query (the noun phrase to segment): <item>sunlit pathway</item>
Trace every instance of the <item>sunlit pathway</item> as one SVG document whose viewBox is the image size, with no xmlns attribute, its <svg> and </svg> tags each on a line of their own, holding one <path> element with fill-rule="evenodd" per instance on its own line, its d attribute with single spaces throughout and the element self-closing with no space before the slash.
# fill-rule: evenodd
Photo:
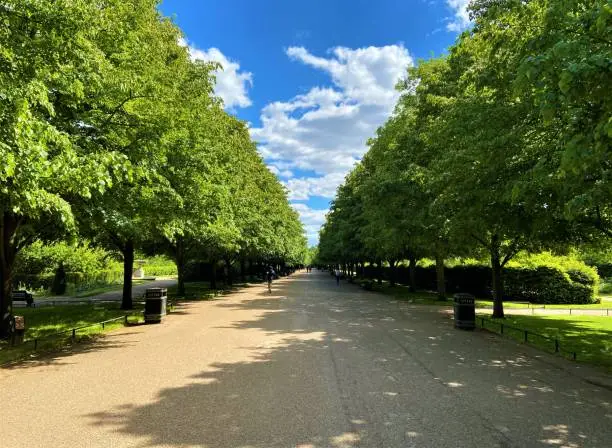
<svg viewBox="0 0 612 448">
<path fill-rule="evenodd" d="M 278 281 L 271 296 L 259 285 L 219 300 L 188 304 L 160 325 L 129 328 L 113 333 L 86 350 L 0 371 L 0 401 L 4 409 L 0 432 L 0 447 L 24 447 L 400 447 L 612 447 L 612 392 L 588 383 L 542 360 L 525 354 L 522 347 L 485 334 L 454 331 L 448 318 L 433 310 L 414 308 L 342 283 L 339 288 L 328 274 L 313 272 Z"/>
</svg>

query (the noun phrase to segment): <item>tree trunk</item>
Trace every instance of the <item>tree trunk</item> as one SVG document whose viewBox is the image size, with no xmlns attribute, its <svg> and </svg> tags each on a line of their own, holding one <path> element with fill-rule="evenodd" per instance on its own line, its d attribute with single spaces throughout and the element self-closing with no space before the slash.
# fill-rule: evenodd
<svg viewBox="0 0 612 448">
<path fill-rule="evenodd" d="M 410 290 L 415 293 L 417 289 L 416 284 L 416 258 L 413 254 L 409 254 L 409 272 L 410 286 Z"/>
<path fill-rule="evenodd" d="M 176 257 L 175 261 L 176 263 L 178 276 L 177 293 L 179 297 L 185 297 L 186 293 L 185 282 L 185 272 L 186 262 L 185 251 L 185 247 L 183 239 L 179 237 L 177 240 L 176 249 Z"/>
<path fill-rule="evenodd" d="M 132 240 L 127 240 L 123 248 L 122 252 L 124 260 L 123 262 L 124 268 L 124 274 L 123 291 L 121 309 L 125 310 L 129 310 L 133 309 L 132 294 L 132 280 L 134 260 L 134 244 Z"/>
<path fill-rule="evenodd" d="M 13 247 L 14 237 L 18 227 L 18 221 L 12 216 L 4 212 L 0 212 L 0 337 L 7 337 L 10 331 L 9 324 L 9 315 L 12 310 L 12 302 L 11 297 L 13 268 L 16 251 L 15 247 Z"/>
<path fill-rule="evenodd" d="M 217 278 L 216 280 L 217 273 L 217 262 L 218 261 L 214 260 L 211 263 L 211 275 L 210 284 L 211 290 L 216 291 L 217 287 Z"/>
<path fill-rule="evenodd" d="M 436 274 L 437 288 L 438 300 L 446 300 L 445 275 L 444 259 L 440 254 L 436 254 L 435 260 L 436 264 Z"/>
<path fill-rule="evenodd" d="M 395 282 L 395 274 L 396 260 L 389 260 L 390 268 L 390 276 L 389 274 L 390 286 L 393 287 L 394 287 L 396 283 Z"/>
<path fill-rule="evenodd" d="M 227 272 L 226 277 L 226 284 L 230 286 L 233 285 L 232 266 L 231 260 L 229 258 L 225 258 L 224 263 L 225 261 L 225 267 Z"/>
<path fill-rule="evenodd" d="M 504 318 L 503 301 L 503 292 L 504 290 L 503 285 L 502 270 L 500 252 L 500 244 L 498 235 L 496 234 L 491 237 L 491 243 L 490 252 L 491 258 L 492 278 L 493 300 L 493 318 Z"/>
</svg>

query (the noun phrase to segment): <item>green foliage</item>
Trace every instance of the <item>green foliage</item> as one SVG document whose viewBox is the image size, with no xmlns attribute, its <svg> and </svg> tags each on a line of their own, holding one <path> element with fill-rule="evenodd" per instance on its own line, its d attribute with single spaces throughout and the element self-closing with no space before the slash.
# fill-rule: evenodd
<svg viewBox="0 0 612 448">
<path fill-rule="evenodd" d="M 163 276 L 175 276 L 177 273 L 176 264 L 172 260 L 167 257 L 163 255 L 159 255 L 151 257 L 145 257 L 137 253 L 137 259 L 144 259 L 143 268 L 146 276 L 160 277 Z"/>
<path fill-rule="evenodd" d="M 92 275 L 98 271 L 120 269 L 120 263 L 115 260 L 109 252 L 101 248 L 92 246 L 85 243 L 73 244 L 62 242 L 51 244 L 45 244 L 39 241 L 23 249 L 17 259 L 15 269 L 16 275 L 53 275 L 61 263 L 67 272 L 78 272 L 87 275 Z"/>
<path fill-rule="evenodd" d="M 87 0 L 7 0 L 0 5 L 0 161 L 0 302 L 0 315 L 8 311 L 10 286 L 25 275 L 33 275 L 28 267 L 15 272 L 16 255 L 34 241 L 58 241 L 71 232 L 120 255 L 126 272 L 132 271 L 135 249 L 153 245 L 170 254 L 177 265 L 180 284 L 186 260 L 203 255 L 210 259 L 256 258 L 296 264 L 303 262 L 307 243 L 297 214 L 289 205 L 285 189 L 265 165 L 252 142 L 246 125 L 224 111 L 222 101 L 213 95 L 215 63 L 192 61 L 187 48 L 180 44 L 181 32 L 175 24 L 160 15 L 157 0 L 107 0 L 103 5 Z M 65 265 L 68 276 L 82 276 L 89 285 L 94 266 Z M 131 308 L 131 276 L 124 276 L 124 308 Z M 37 270 L 41 277 L 50 275 L 46 265 L 57 260 L 47 260 Z M 31 264 L 27 255 L 20 263 Z"/>
<path fill-rule="evenodd" d="M 566 251 L 574 246 L 608 247 L 612 234 L 611 121 L 612 109 L 610 76 L 612 17 L 609 0 L 553 0 L 505 1 L 474 0 L 469 7 L 475 23 L 473 29 L 462 34 L 444 57 L 419 62 L 397 86 L 402 95 L 392 115 L 369 142 L 369 151 L 339 188 L 320 236 L 319 257 L 328 264 L 388 261 L 425 257 L 436 260 L 439 296 L 444 296 L 443 258 L 458 257 L 489 258 L 495 317 L 503 317 L 504 269 L 520 251 L 539 252 L 543 250 Z M 559 289 L 559 300 L 592 301 L 597 289 L 597 277 L 583 267 L 542 260 L 533 260 L 534 279 L 546 278 Z M 538 300 L 549 301 L 555 294 L 543 282 L 529 280 L 528 285 L 515 288 L 512 294 L 529 295 L 529 288 L 537 290 Z"/>
</svg>

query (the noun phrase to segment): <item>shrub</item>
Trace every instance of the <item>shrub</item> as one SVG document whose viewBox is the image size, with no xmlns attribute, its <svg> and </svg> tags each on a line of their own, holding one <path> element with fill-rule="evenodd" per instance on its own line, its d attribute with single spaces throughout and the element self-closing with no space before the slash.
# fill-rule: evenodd
<svg viewBox="0 0 612 448">
<path fill-rule="evenodd" d="M 555 303 L 564 304 L 581 304 L 596 303 L 598 299 L 599 278 L 596 270 L 576 258 L 555 256 L 549 253 L 533 255 L 523 255 L 504 269 L 505 300 L 529 301 L 534 303 L 549 304 Z M 473 294 L 478 297 L 492 297 L 490 266 L 469 263 L 445 268 L 446 289 L 448 293 L 465 292 Z M 427 290 L 436 290 L 436 275 L 434 266 L 417 266 L 416 271 L 417 288 Z M 396 269 L 396 281 L 401 284 L 409 284 L 409 271 L 407 267 L 401 266 Z M 376 268 L 365 269 L 365 277 L 373 278 L 376 274 Z M 384 269 L 382 277 L 389 279 L 388 269 Z"/>
<path fill-rule="evenodd" d="M 172 276 L 177 275 L 177 270 L 176 265 L 173 261 L 168 258 L 164 256 L 156 256 L 152 257 L 144 258 L 143 268 L 146 276 L 152 276 L 156 277 L 163 276 Z M 134 265 L 138 268 L 138 262 Z"/>
<path fill-rule="evenodd" d="M 121 263 L 115 260 L 110 253 L 100 248 L 91 247 L 87 244 L 81 244 L 75 245 L 64 242 L 47 244 L 37 241 L 21 251 L 16 261 L 15 270 L 16 275 L 40 275 L 53 274 L 62 263 L 66 272 L 81 272 L 90 274 L 100 270 L 121 269 Z"/>
</svg>

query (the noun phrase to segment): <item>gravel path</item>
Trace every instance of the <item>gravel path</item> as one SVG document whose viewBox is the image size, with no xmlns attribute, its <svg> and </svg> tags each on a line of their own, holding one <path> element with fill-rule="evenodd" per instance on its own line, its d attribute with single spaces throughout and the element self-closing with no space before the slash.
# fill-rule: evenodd
<svg viewBox="0 0 612 448">
<path fill-rule="evenodd" d="M 314 272 L 276 281 L 271 296 L 260 286 L 253 286 L 219 300 L 186 304 L 159 325 L 124 328 L 81 350 L 0 370 L 0 400 L 5 410 L 0 431 L 0 444 L 3 448 L 24 447 L 262 447 L 612 447 L 612 391 L 590 384 L 570 372 L 583 368 L 559 360 L 483 332 L 465 332 L 453 329 L 450 319 L 434 307 L 411 306 L 343 284 L 338 288 L 330 275 Z"/>
</svg>

